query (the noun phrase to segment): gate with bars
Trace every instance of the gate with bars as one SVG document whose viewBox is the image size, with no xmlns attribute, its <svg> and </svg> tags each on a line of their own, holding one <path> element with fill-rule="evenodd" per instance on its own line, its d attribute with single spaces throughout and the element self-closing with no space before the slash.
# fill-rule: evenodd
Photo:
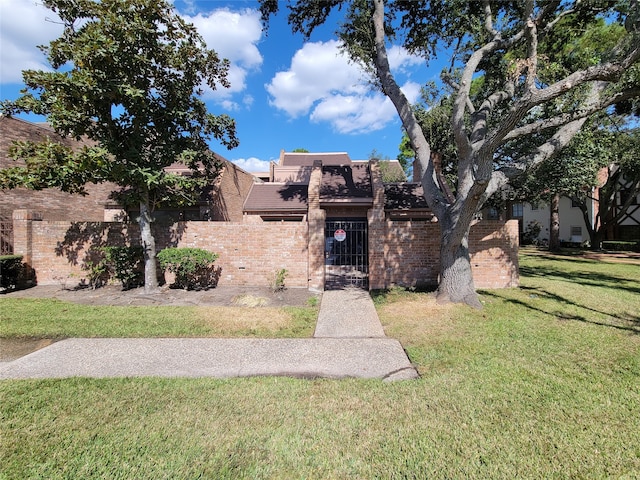
<svg viewBox="0 0 640 480">
<path fill-rule="evenodd" d="M 13 222 L 11 219 L 7 220 L 3 218 L 0 218 L 0 255 L 9 255 L 13 254 Z"/>
<path fill-rule="evenodd" d="M 367 288 L 369 272 L 368 257 L 367 219 L 330 219 L 325 220 L 325 289 L 334 289 L 352 286 Z"/>
</svg>

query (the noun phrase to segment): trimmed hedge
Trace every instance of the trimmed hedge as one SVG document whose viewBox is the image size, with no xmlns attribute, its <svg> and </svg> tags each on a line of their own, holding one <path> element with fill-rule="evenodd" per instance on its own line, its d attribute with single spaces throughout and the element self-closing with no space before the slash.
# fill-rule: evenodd
<svg viewBox="0 0 640 480">
<path fill-rule="evenodd" d="M 640 252 L 640 242 L 626 241 L 602 241 L 602 247 L 604 250 L 617 251 L 629 251 Z"/>
</svg>

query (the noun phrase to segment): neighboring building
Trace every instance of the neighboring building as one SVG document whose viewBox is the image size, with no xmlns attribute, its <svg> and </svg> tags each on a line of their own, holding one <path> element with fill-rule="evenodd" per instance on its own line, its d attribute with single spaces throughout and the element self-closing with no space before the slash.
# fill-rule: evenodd
<svg viewBox="0 0 640 480">
<path fill-rule="evenodd" d="M 89 222 L 118 221 L 133 217 L 134 211 L 127 212 L 110 197 L 111 193 L 120 189 L 117 185 L 110 183 L 86 184 L 87 195 L 70 194 L 54 188 L 37 191 L 21 188 L 9 190 L 0 190 L 0 217 L 2 237 L 2 252 L 6 253 L 10 251 L 12 242 L 9 229 L 13 210 L 24 209 L 37 212 L 42 219 L 53 221 L 78 221 Z M 168 221 L 189 220 L 228 221 L 242 221 L 242 208 L 246 197 L 256 178 L 225 159 L 217 156 L 223 166 L 219 175 L 211 186 L 204 191 L 198 204 L 191 207 L 176 209 L 166 209 L 155 212 L 156 218 Z M 0 169 L 24 165 L 8 157 L 8 150 L 14 141 L 27 140 L 38 142 L 43 141 L 47 138 L 75 149 L 79 148 L 90 143 L 59 136 L 47 124 L 36 124 L 12 117 L 0 116 Z M 174 173 L 188 175 L 190 170 L 179 164 L 174 164 L 166 169 Z"/>
<path fill-rule="evenodd" d="M 0 190 L 0 220 L 7 221 L 11 219 L 12 212 L 17 209 L 28 209 L 37 211 L 45 218 L 51 220 L 103 221 L 110 193 L 117 188 L 114 184 L 88 184 L 86 188 L 88 195 L 84 196 L 69 194 L 56 189 L 49 189 L 38 191 L 21 188 L 9 190 Z M 49 139 L 75 149 L 79 148 L 89 143 L 61 137 L 45 124 L 36 124 L 12 117 L 0 116 L 0 169 L 25 165 L 8 157 L 8 150 L 14 141 L 28 141 L 39 142 Z"/>
<path fill-rule="evenodd" d="M 549 206 L 543 203 L 533 204 L 522 202 L 510 202 L 507 207 L 507 218 L 519 220 L 519 228 L 521 236 L 526 234 L 536 222 L 541 228 L 537 241 L 549 242 L 550 211 Z M 559 238 L 561 242 L 582 243 L 589 240 L 589 234 L 584 222 L 582 211 L 574 200 L 566 197 L 561 197 L 559 210 L 560 226 Z M 597 211 L 597 203 L 590 201 L 587 206 L 592 225 Z"/>
<path fill-rule="evenodd" d="M 560 241 L 575 244 L 582 244 L 590 240 L 584 217 L 577 201 L 567 197 L 561 197 L 559 207 Z M 520 235 L 525 235 L 532 224 L 537 223 L 542 227 L 537 239 L 539 241 L 549 241 L 550 207 L 544 203 L 534 204 L 523 202 L 514 202 L 507 205 L 507 218 L 519 220 Z M 638 194 L 622 217 L 618 222 L 606 230 L 604 240 L 640 241 L 640 194 Z M 599 210 L 599 188 L 594 188 L 587 204 L 587 208 L 590 225 L 594 227 Z M 616 195 L 614 208 L 611 214 L 616 215 L 620 208 L 626 201 L 630 192 L 623 186 L 629 183 L 622 179 L 623 187 Z"/>
</svg>

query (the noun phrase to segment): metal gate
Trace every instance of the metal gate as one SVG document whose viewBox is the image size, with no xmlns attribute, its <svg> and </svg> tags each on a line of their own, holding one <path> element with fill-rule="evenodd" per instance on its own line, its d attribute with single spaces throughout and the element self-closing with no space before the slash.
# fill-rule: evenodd
<svg viewBox="0 0 640 480">
<path fill-rule="evenodd" d="M 0 255 L 9 255 L 13 254 L 13 219 L 4 220 L 3 218 L 0 218 Z"/>
<path fill-rule="evenodd" d="M 325 289 L 341 288 L 347 286 L 368 287 L 368 246 L 367 223 L 366 219 L 328 219 L 325 224 Z"/>
</svg>

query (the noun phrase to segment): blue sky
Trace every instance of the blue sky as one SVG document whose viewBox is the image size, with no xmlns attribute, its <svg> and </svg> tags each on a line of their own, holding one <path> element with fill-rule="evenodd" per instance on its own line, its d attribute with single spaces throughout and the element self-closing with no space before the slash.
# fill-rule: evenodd
<svg viewBox="0 0 640 480">
<path fill-rule="evenodd" d="M 401 126 L 396 112 L 389 100 L 369 86 L 366 75 L 339 53 L 339 46 L 334 32 L 336 23 L 323 27 L 306 43 L 301 35 L 293 35 L 286 21 L 285 2 L 281 12 L 273 18 L 268 33 L 263 33 L 256 2 L 211 0 L 205 1 L 174 0 L 174 4 L 179 13 L 196 26 L 208 45 L 231 62 L 230 80 L 232 88 L 205 92 L 204 97 L 211 112 L 215 114 L 225 113 L 236 119 L 240 146 L 231 150 L 216 144 L 211 145 L 213 150 L 247 170 L 254 172 L 268 170 L 268 161 L 277 159 L 281 150 L 304 148 L 312 152 L 346 151 L 353 160 L 366 159 L 374 149 L 383 156 L 396 158 L 401 137 Z M 60 35 L 61 29 L 53 14 L 34 0 L 0 0 L 0 99 L 16 99 L 22 86 L 20 72 L 27 68 L 48 69 L 45 58 L 35 46 L 45 44 Z M 390 60 L 398 81 L 410 101 L 417 100 L 421 84 L 438 78 L 439 69 L 426 70 L 423 60 L 411 56 L 396 46 L 390 45 Z"/>
</svg>

